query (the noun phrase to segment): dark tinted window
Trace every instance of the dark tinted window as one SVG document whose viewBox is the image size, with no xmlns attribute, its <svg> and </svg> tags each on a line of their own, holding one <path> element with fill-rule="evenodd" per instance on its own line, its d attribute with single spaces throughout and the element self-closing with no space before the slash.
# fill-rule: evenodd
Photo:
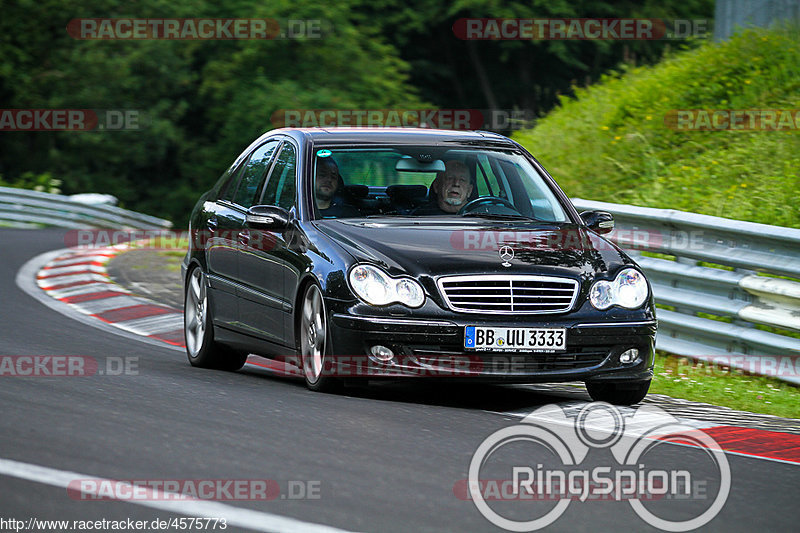
<svg viewBox="0 0 800 533">
<path fill-rule="evenodd" d="M 273 153 L 280 142 L 278 141 L 269 141 L 255 150 L 246 164 L 235 195 L 232 202 L 247 208 L 251 207 L 253 204 L 266 172 L 272 159 Z"/>
<path fill-rule="evenodd" d="M 290 209 L 295 204 L 296 180 L 296 151 L 293 145 L 287 142 L 282 149 L 270 174 L 264 194 L 260 203 L 267 205 L 277 205 L 286 209 Z"/>
</svg>

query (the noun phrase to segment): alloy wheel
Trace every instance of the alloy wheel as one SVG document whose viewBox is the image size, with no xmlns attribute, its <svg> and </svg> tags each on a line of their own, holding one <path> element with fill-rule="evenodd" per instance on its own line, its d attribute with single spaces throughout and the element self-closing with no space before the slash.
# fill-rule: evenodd
<svg viewBox="0 0 800 533">
<path fill-rule="evenodd" d="M 318 286 L 312 284 L 306 291 L 303 301 L 300 325 L 300 344 L 304 373 L 309 383 L 316 383 L 320 378 L 324 368 L 327 332 L 325 311 L 321 292 Z"/>
<path fill-rule="evenodd" d="M 186 294 L 185 303 L 185 332 L 186 346 L 189 353 L 190 357 L 194 358 L 198 356 L 203 346 L 206 334 L 207 310 L 207 296 L 204 276 L 201 269 L 197 268 L 192 271 Z"/>
</svg>

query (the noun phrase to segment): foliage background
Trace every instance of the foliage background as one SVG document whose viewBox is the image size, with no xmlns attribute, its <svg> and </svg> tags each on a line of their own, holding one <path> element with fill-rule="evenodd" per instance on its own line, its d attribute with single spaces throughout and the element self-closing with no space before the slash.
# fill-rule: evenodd
<svg viewBox="0 0 800 533">
<path fill-rule="evenodd" d="M 800 117 L 800 30 L 789 27 L 768 30 L 748 30 L 726 41 L 671 55 L 654 67 L 625 67 L 604 77 L 590 88 L 576 88 L 574 98 L 563 97 L 559 108 L 538 122 L 536 129 L 517 133 L 514 138 L 535 154 L 570 196 L 653 207 L 670 208 L 736 219 L 800 228 L 800 129 L 785 131 L 675 131 L 665 126 L 664 117 L 672 109 L 793 109 Z"/>
<path fill-rule="evenodd" d="M 64 193 L 99 192 L 117 195 L 123 206 L 175 220 L 181 226 L 195 200 L 257 135 L 271 128 L 270 117 L 278 109 L 331 108 L 349 109 L 438 107 L 443 108 L 524 109 L 540 117 L 611 70 L 655 63 L 682 43 L 674 41 L 462 41 L 454 36 L 451 25 L 461 17 L 595 17 L 711 19 L 714 0 L 625 1 L 610 3 L 598 0 L 546 1 L 457 0 L 448 4 L 429 0 L 345 0 L 330 3 L 317 0 L 232 0 L 222 3 L 200 0 L 0 0 L 0 100 L 3 108 L 57 108 L 138 109 L 147 117 L 145 130 L 124 132 L 64 133 L 0 133 L 0 181 L 27 187 L 55 183 Z M 69 20 L 84 17 L 218 17 L 324 19 L 333 30 L 321 39 L 257 41 L 81 41 L 70 38 L 65 29 Z M 557 166 L 556 177 L 563 168 L 557 152 L 543 146 L 533 151 Z M 569 193 L 584 192 L 576 184 L 584 175 L 565 171 Z"/>
</svg>

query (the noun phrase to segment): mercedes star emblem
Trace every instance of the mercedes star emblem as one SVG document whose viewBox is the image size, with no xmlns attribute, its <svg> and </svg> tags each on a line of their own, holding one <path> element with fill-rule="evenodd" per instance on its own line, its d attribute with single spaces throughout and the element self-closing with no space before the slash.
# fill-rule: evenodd
<svg viewBox="0 0 800 533">
<path fill-rule="evenodd" d="M 503 262 L 502 265 L 506 267 L 510 267 L 511 265 L 510 261 L 514 258 L 514 250 L 509 246 L 505 245 L 499 248 L 499 256 Z"/>
</svg>

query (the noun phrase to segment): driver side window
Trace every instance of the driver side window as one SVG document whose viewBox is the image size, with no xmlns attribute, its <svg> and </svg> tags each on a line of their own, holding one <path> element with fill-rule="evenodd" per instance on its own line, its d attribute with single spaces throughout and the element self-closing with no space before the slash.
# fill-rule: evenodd
<svg viewBox="0 0 800 533">
<path fill-rule="evenodd" d="M 496 176 L 489 159 L 486 155 L 481 154 L 478 158 L 477 165 L 477 174 L 476 179 L 480 196 L 495 196 L 507 198 L 508 196 L 501 180 Z"/>
</svg>

